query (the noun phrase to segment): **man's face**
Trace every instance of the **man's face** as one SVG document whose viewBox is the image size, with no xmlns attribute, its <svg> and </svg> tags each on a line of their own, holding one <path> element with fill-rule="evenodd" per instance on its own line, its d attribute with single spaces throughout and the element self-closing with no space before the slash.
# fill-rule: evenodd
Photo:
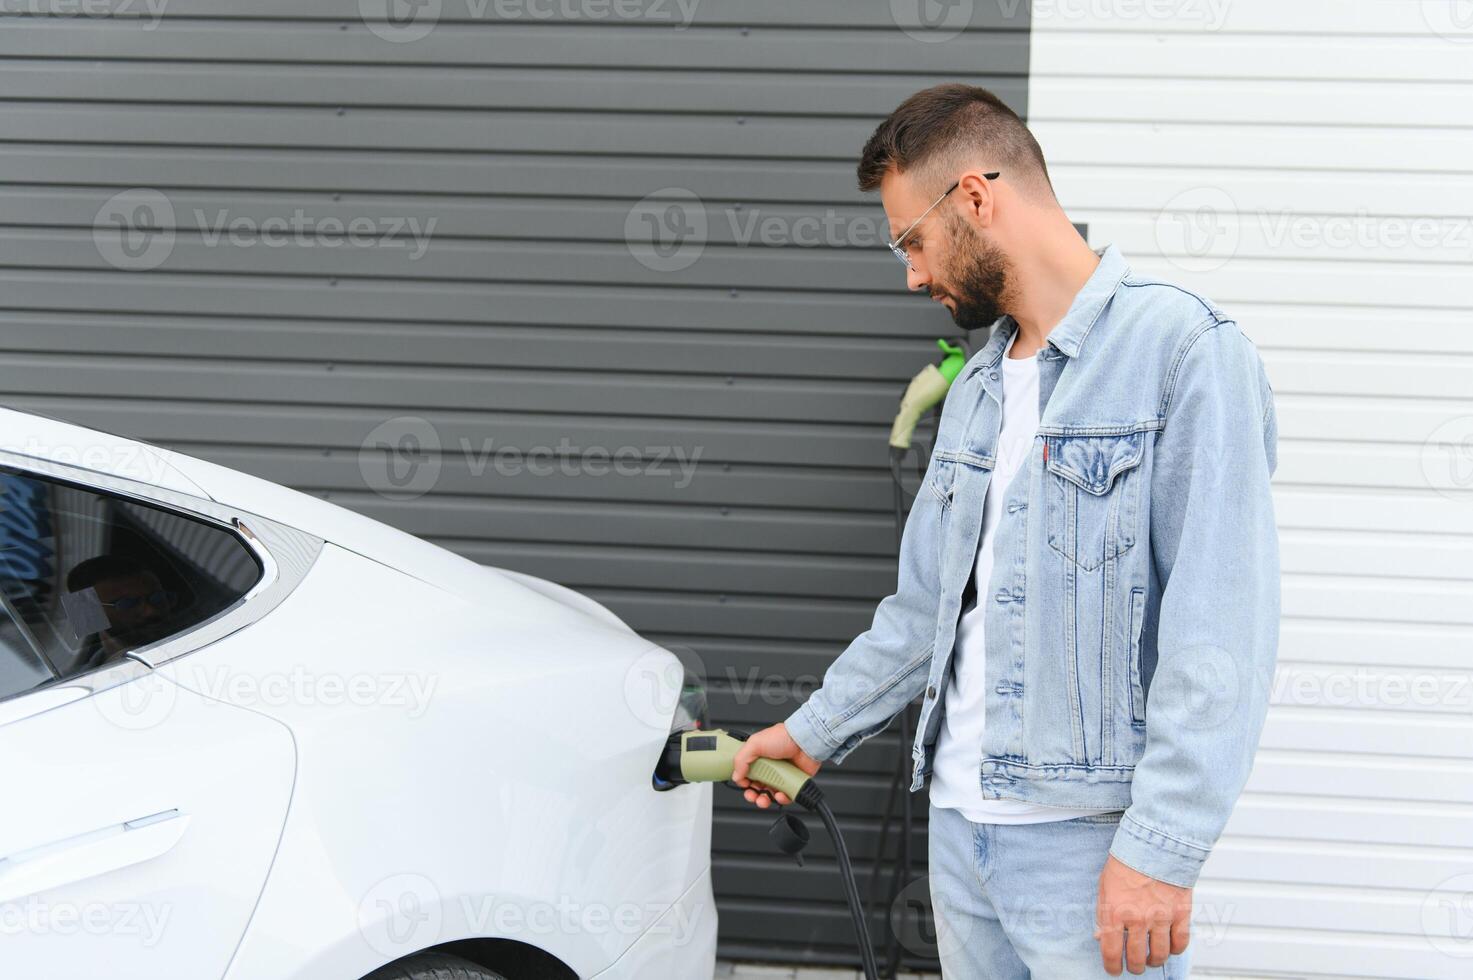
<svg viewBox="0 0 1473 980">
<path fill-rule="evenodd" d="M 163 590 L 158 578 L 151 572 L 144 571 L 138 574 L 100 580 L 94 586 L 99 600 L 103 602 L 110 624 L 107 634 L 114 639 L 139 645 L 151 641 L 154 632 L 151 628 L 160 622 L 171 610 L 168 600 L 159 597 Z"/>
<path fill-rule="evenodd" d="M 990 327 L 1007 309 L 1010 265 L 1001 249 L 988 239 L 968 204 L 964 185 L 943 199 L 900 243 L 910 257 L 911 267 L 907 273 L 907 287 L 913 290 L 926 290 L 932 299 L 945 305 L 960 328 L 968 330 Z M 917 189 L 906 175 L 892 173 L 882 181 L 881 194 L 892 237 L 900 235 L 933 203 L 942 188 Z"/>
</svg>

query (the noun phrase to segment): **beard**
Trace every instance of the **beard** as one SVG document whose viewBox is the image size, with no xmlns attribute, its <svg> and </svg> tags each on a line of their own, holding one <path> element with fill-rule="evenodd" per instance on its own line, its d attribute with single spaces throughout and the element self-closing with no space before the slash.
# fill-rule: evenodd
<svg viewBox="0 0 1473 980">
<path fill-rule="evenodd" d="M 948 214 L 947 221 L 951 239 L 950 252 L 956 258 L 954 267 L 945 270 L 949 285 L 945 287 L 932 286 L 929 291 L 932 297 L 949 296 L 954 300 L 953 321 L 964 331 L 989 327 L 1006 312 L 1009 271 L 1007 258 L 999 248 L 983 239 L 973 228 L 958 216 Z"/>
</svg>

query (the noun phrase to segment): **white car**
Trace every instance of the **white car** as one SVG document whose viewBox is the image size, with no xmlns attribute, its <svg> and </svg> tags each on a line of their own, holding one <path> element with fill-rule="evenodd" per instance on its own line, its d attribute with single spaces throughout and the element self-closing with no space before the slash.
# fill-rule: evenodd
<svg viewBox="0 0 1473 980">
<path fill-rule="evenodd" d="M 178 453 L 24 413 L 0 409 L 0 779 L 0 977 L 28 980 L 376 980 L 706 979 L 714 972 L 716 917 L 709 877 L 711 786 L 656 792 L 650 779 L 668 734 L 702 709 L 675 656 L 638 636 L 596 602 L 540 579 L 488 568 L 324 501 Z"/>
</svg>

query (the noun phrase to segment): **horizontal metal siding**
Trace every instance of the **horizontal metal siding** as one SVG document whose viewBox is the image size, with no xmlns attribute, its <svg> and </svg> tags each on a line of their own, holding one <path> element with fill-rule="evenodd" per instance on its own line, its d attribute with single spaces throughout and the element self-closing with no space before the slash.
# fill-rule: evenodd
<svg viewBox="0 0 1473 980">
<path fill-rule="evenodd" d="M 954 329 L 941 310 L 903 293 L 900 272 L 874 236 L 885 229 L 877 201 L 854 188 L 854 160 L 875 123 L 917 88 L 958 77 L 992 87 L 1023 111 L 1028 67 L 1027 5 L 977 5 L 967 31 L 935 44 L 902 4 L 702 2 L 687 25 L 674 2 L 644 1 L 639 19 L 500 20 L 447 0 L 435 30 L 413 43 L 387 43 L 360 20 L 358 0 L 169 0 L 161 20 L 14 16 L 0 28 L 0 389 L 7 403 L 152 440 L 337 501 L 485 562 L 543 575 L 595 595 L 649 636 L 693 650 L 711 670 L 716 719 L 750 729 L 787 714 L 893 587 L 893 530 L 884 438 L 903 382 Z M 715 866 L 724 953 L 760 959 L 853 962 L 851 934 L 828 842 L 818 834 L 805 872 L 772 854 L 765 818 L 722 793 L 717 814 Z M 408 219 L 432 230 L 420 255 L 389 247 L 311 247 L 211 240 L 220 216 L 259 222 L 300 209 L 317 219 Z M 359 449 L 377 424 L 407 414 L 432 420 L 444 450 L 434 491 L 412 502 L 385 498 L 365 485 Z M 624 241 L 629 209 L 648 194 L 675 186 L 699 196 L 711 217 L 700 261 L 673 273 L 643 266 Z M 144 272 L 115 269 L 93 236 L 101 209 L 130 187 L 161 190 L 175 215 L 168 258 Z M 867 884 L 896 736 L 886 734 L 826 780 Z M 482 454 L 502 449 L 580 454 L 628 448 L 646 460 L 668 453 L 665 471 L 625 477 L 497 471 Z M 789 226 L 811 216 L 857 231 L 816 247 L 766 245 L 749 233 L 756 219 Z"/>
<path fill-rule="evenodd" d="M 1281 461 L 1274 483 L 1284 571 L 1280 665 L 1255 772 L 1196 890 L 1195 972 L 1309 977 L 1448 978 L 1469 976 L 1473 777 L 1473 475 L 1451 466 L 1447 431 L 1473 419 L 1473 249 L 1466 204 L 1473 196 L 1473 115 L 1468 110 L 1469 36 L 1439 35 L 1437 16 L 1453 5 L 1377 1 L 1346 5 L 1255 1 L 1216 6 L 1223 19 L 1203 22 L 1211 4 L 1177 5 L 1173 19 L 1122 15 L 1122 7 L 1034 6 L 1030 116 L 1066 209 L 1090 223 L 1093 240 L 1117 242 L 1140 272 L 1199 288 L 1236 317 L 1260 348 L 1277 396 Z M 1420 241 L 1398 240 L 1396 228 L 1418 219 L 1431 223 Z M 1206 237 L 1186 239 L 1181 221 Z"/>
</svg>

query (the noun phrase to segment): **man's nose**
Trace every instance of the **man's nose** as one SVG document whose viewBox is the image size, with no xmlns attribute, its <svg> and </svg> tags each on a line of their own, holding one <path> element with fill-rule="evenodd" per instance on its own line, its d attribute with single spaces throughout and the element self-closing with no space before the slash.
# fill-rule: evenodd
<svg viewBox="0 0 1473 980">
<path fill-rule="evenodd" d="M 930 277 L 923 264 L 913 261 L 907 271 L 907 285 L 909 290 L 915 291 L 927 288 L 930 282 Z"/>
</svg>

